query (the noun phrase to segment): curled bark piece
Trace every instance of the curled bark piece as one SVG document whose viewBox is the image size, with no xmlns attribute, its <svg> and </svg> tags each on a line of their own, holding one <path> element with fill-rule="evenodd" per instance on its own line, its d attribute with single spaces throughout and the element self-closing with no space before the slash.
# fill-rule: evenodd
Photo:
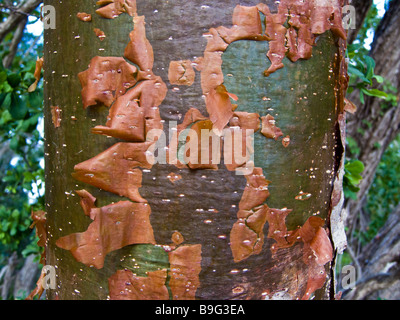
<svg viewBox="0 0 400 320">
<path fill-rule="evenodd" d="M 55 128 L 56 128 L 60 127 L 61 123 L 61 115 L 62 109 L 57 106 L 51 106 L 51 110 L 52 120 L 54 127 Z"/>
<path fill-rule="evenodd" d="M 178 61 L 171 61 L 169 67 L 168 75 L 169 81 L 172 85 L 183 85 L 190 86 L 194 83 L 195 77 L 195 73 L 192 64 L 193 63 L 189 60 L 182 60 Z"/>
<path fill-rule="evenodd" d="M 254 132 L 258 131 L 260 127 L 260 123 L 259 114 L 255 113 L 241 112 L 234 112 L 232 118 L 230 119 L 229 126 L 233 127 L 235 126 L 239 127 L 243 130 L 253 130 Z"/>
<path fill-rule="evenodd" d="M 292 246 L 292 243 L 288 243 L 287 237 L 289 234 L 287 230 L 285 218 L 294 210 L 288 209 L 278 209 L 270 208 L 267 213 L 267 219 L 269 227 L 268 232 L 268 238 L 274 239 L 277 242 L 271 246 L 271 251 L 274 255 L 278 249 L 284 248 Z"/>
<path fill-rule="evenodd" d="M 343 28 L 341 18 L 341 7 L 339 1 L 307 1 L 283 0 L 279 2 L 277 13 L 272 14 L 266 4 L 258 4 L 257 7 L 264 15 L 266 24 L 265 33 L 269 41 L 269 50 L 267 55 L 272 65 L 263 73 L 267 76 L 284 66 L 282 62 L 287 53 L 288 58 L 294 62 L 300 59 L 309 59 L 312 54 L 312 48 L 315 43 L 316 36 L 330 30 L 338 37 L 346 40 L 346 34 Z M 288 27 L 284 27 L 287 21 Z"/>
<path fill-rule="evenodd" d="M 129 60 L 134 63 L 138 66 L 140 70 L 150 73 L 153 68 L 154 60 L 153 48 L 150 43 L 146 37 L 145 22 L 144 16 L 136 16 L 133 18 L 134 28 L 130 35 L 130 41 L 124 51 L 124 56 Z"/>
<path fill-rule="evenodd" d="M 238 216 L 242 215 L 233 226 L 230 235 L 230 240 L 233 257 L 235 262 L 239 262 L 246 259 L 252 255 L 259 254 L 261 251 L 264 241 L 264 236 L 263 229 L 267 217 L 268 207 L 264 205 L 257 208 L 253 208 L 252 210 L 242 210 L 238 212 Z"/>
<path fill-rule="evenodd" d="M 75 166 L 72 176 L 76 179 L 107 191 L 123 196 L 127 197 L 133 201 L 140 202 L 147 202 L 140 195 L 138 190 L 141 186 L 142 178 L 142 172 L 138 167 L 150 169 L 152 166 L 148 161 L 146 153 L 152 144 L 150 141 L 145 143 L 118 143 L 96 156 Z"/>
<path fill-rule="evenodd" d="M 348 112 L 352 114 L 354 114 L 357 110 L 357 108 L 355 104 L 349 100 L 348 99 L 344 99 L 344 111 Z"/>
<path fill-rule="evenodd" d="M 282 139 L 282 144 L 286 149 L 289 145 L 291 140 L 290 141 L 290 136 L 288 135 Z"/>
<path fill-rule="evenodd" d="M 168 174 L 167 178 L 173 183 L 175 183 L 177 181 L 182 179 L 182 176 L 173 172 L 172 172 Z"/>
<path fill-rule="evenodd" d="M 323 286 L 326 280 L 326 274 L 324 265 L 332 260 L 333 256 L 333 249 L 329 238 L 324 228 L 322 228 L 325 223 L 323 219 L 316 217 L 310 217 L 306 222 L 299 230 L 298 235 L 300 236 L 303 243 L 303 261 L 308 267 L 308 277 L 306 290 L 302 298 L 304 300 L 309 299 L 312 293 Z"/>
<path fill-rule="evenodd" d="M 174 244 L 175 245 L 177 246 L 183 243 L 184 242 L 184 238 L 181 233 L 180 233 L 176 231 L 176 232 L 173 233 L 171 239 Z"/>
<path fill-rule="evenodd" d="M 213 123 L 209 120 L 202 120 L 204 121 L 199 121 L 193 124 L 191 128 L 191 134 L 187 136 L 185 147 L 185 157 L 188 159 L 187 164 L 190 169 L 209 169 L 218 170 L 218 164 L 220 163 L 221 153 L 221 138 L 213 133 Z"/>
<path fill-rule="evenodd" d="M 201 85 L 203 94 L 207 96 L 211 91 L 215 90 L 218 86 L 223 84 L 224 80 L 222 69 L 222 52 L 217 51 L 215 52 L 209 52 L 205 51 L 203 59 L 197 59 L 198 67 L 201 71 Z"/>
<path fill-rule="evenodd" d="M 80 204 L 86 216 L 90 217 L 93 221 L 94 218 L 90 216 L 91 210 L 95 208 L 96 208 L 95 201 L 96 203 L 96 198 L 87 191 L 85 190 L 77 190 L 76 192 L 80 198 Z"/>
<path fill-rule="evenodd" d="M 96 13 L 102 17 L 108 19 L 112 19 L 116 18 L 123 13 L 127 13 L 131 16 L 135 15 L 137 10 L 136 7 L 136 0 L 99 0 L 96 4 L 104 7 L 102 7 L 96 10 Z"/>
<path fill-rule="evenodd" d="M 35 80 L 36 79 L 34 83 L 30 85 L 29 89 L 28 87 L 28 92 L 32 92 L 36 90 L 38 82 L 39 82 L 41 77 L 41 73 L 43 66 L 44 61 L 43 57 L 41 58 L 38 57 L 36 61 L 36 65 L 34 73 Z"/>
<path fill-rule="evenodd" d="M 40 276 L 37 282 L 36 281 L 36 286 L 28 296 L 26 299 L 27 300 L 33 300 L 37 295 L 40 300 L 40 298 L 45 290 L 43 286 L 43 282 L 45 279 L 46 274 L 42 271 Z"/>
<path fill-rule="evenodd" d="M 91 207 L 89 215 L 93 221 L 85 232 L 72 234 L 62 237 L 56 241 L 56 245 L 61 248 L 71 251 L 76 260 L 88 266 L 93 266 L 99 269 L 103 267 L 105 256 L 110 252 L 132 244 L 155 244 L 153 232 L 150 222 L 150 215 L 151 211 L 150 206 L 146 203 L 133 203 L 129 201 L 121 201 L 114 204 L 99 208 Z M 92 203 L 93 197 L 87 192 L 82 191 L 79 195 L 82 196 L 83 204 Z M 87 215 L 88 206 L 84 204 L 83 208 Z"/>
<path fill-rule="evenodd" d="M 94 28 L 93 30 L 95 34 L 100 40 L 101 41 L 103 41 L 106 37 L 105 33 L 103 32 L 105 31 L 103 31 L 98 28 Z"/>
<path fill-rule="evenodd" d="M 221 135 L 223 130 L 233 115 L 233 107 L 230 98 L 230 96 L 224 85 L 220 84 L 216 88 L 211 90 L 206 97 L 206 104 L 207 110 L 210 116 L 210 120 L 211 120 L 213 124 L 213 128 L 216 134 Z"/>
<path fill-rule="evenodd" d="M 260 253 L 264 242 L 263 228 L 267 220 L 269 208 L 264 203 L 269 195 L 268 187 L 269 181 L 265 179 L 261 168 L 254 168 L 253 173 L 244 177 L 246 177 L 247 183 L 241 199 L 239 203 L 238 220 L 233 226 L 230 235 L 231 248 L 234 261 L 239 262 L 248 258 L 249 256 Z"/>
<path fill-rule="evenodd" d="M 30 226 L 31 229 L 35 227 L 36 229 L 36 235 L 38 238 L 37 245 L 44 248 L 46 246 L 47 240 L 47 226 L 46 228 L 47 223 L 46 212 L 45 212 L 41 210 L 37 211 L 32 211 L 31 213 L 31 217 L 33 221 L 33 222 Z M 46 259 L 46 254 L 45 250 L 44 250 L 40 257 L 40 263 L 44 265 L 45 265 Z"/>
<path fill-rule="evenodd" d="M 122 139 L 128 141 L 144 142 L 149 131 L 153 129 L 162 129 L 162 125 L 158 107 L 162 102 L 166 96 L 167 90 L 165 83 L 157 76 L 152 80 L 142 81 L 122 96 L 117 99 L 110 109 L 108 120 L 105 126 L 97 126 L 91 130 L 93 133 L 106 135 Z"/>
<path fill-rule="evenodd" d="M 169 295 L 168 290 L 165 284 L 167 279 L 167 269 L 162 270 L 147 272 L 147 277 L 141 277 L 134 275 L 132 271 L 128 270 L 119 270 L 108 279 L 110 298 L 112 300 L 169 300 Z"/>
<path fill-rule="evenodd" d="M 229 29 L 225 27 L 218 27 L 217 30 L 222 39 L 228 44 L 240 40 L 265 40 L 266 38 L 262 34 L 262 29 L 260 16 L 257 7 L 253 6 L 249 7 L 237 5 L 234 10 L 232 20 L 233 27 Z"/>
<path fill-rule="evenodd" d="M 252 172 L 254 165 L 252 160 L 254 155 L 253 140 L 254 142 L 254 132 L 258 131 L 260 126 L 260 121 L 258 113 L 234 112 L 232 117 L 229 122 L 229 128 L 224 130 L 224 166 L 230 171 L 236 171 L 237 174 L 246 175 Z"/>
<path fill-rule="evenodd" d="M 245 188 L 241 199 L 239 203 L 239 209 L 244 210 L 250 210 L 263 204 L 266 199 L 267 199 L 269 195 L 268 186 L 270 182 L 265 177 L 261 168 L 256 167 L 251 174 L 245 176 L 246 180 L 247 180 L 247 184 Z"/>
<path fill-rule="evenodd" d="M 207 117 L 203 116 L 198 109 L 190 108 L 184 117 L 182 123 L 178 125 L 171 138 L 169 142 L 167 153 L 167 163 L 175 165 L 179 168 L 183 168 L 188 167 L 184 164 L 178 160 L 178 148 L 180 136 L 183 130 L 184 130 L 192 124 L 199 121 L 203 121 L 208 120 Z"/>
<path fill-rule="evenodd" d="M 261 118 L 262 120 L 262 128 L 261 132 L 264 136 L 268 138 L 277 140 L 280 136 L 283 136 L 281 129 L 276 126 L 276 123 L 274 117 L 269 114 Z"/>
<path fill-rule="evenodd" d="M 123 58 L 115 57 L 104 57 L 96 56 L 91 61 L 88 69 L 78 74 L 78 76 L 82 86 L 82 91 L 81 91 L 84 108 L 101 103 L 108 107 L 119 97 L 125 93 L 127 89 L 133 87 L 137 82 L 137 73 L 138 71 L 136 67 L 126 62 Z"/>
<path fill-rule="evenodd" d="M 328 262 L 332 260 L 333 256 L 333 251 L 332 247 L 331 242 L 325 230 L 321 227 L 319 227 L 310 243 L 310 248 L 312 251 L 315 257 L 315 262 L 319 265 L 324 265 Z"/>
<path fill-rule="evenodd" d="M 78 13 L 77 14 L 77 18 L 82 21 L 85 22 L 91 22 L 92 20 L 92 15 L 84 12 L 80 12 Z"/>
<path fill-rule="evenodd" d="M 202 256 L 201 258 L 202 247 L 199 243 L 195 245 L 182 245 L 169 253 L 170 271 L 169 275 L 170 277 L 169 285 L 172 293 L 173 300 L 194 300 L 197 289 L 200 285 L 199 276 L 201 269 L 201 264 Z"/>
</svg>

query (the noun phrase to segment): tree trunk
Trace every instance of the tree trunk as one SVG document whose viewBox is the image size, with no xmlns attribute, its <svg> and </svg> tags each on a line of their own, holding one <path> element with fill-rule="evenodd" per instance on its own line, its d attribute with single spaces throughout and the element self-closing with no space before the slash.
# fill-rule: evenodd
<svg viewBox="0 0 400 320">
<path fill-rule="evenodd" d="M 390 215 L 385 224 L 381 229 L 376 237 L 370 243 L 363 247 L 357 259 L 363 272 L 362 277 L 360 275 L 355 287 L 351 290 L 345 291 L 342 297 L 345 299 L 377 299 L 378 297 L 385 298 L 390 300 L 399 299 L 400 271 L 398 260 L 400 253 L 400 206 L 399 204 Z"/>
<path fill-rule="evenodd" d="M 332 273 L 337 234 L 330 222 L 340 210 L 341 186 L 338 182 L 343 152 L 343 99 L 347 83 L 344 55 L 345 43 L 339 5 L 324 7 L 317 1 L 293 5 L 295 1 L 281 1 L 277 10 L 273 1 L 267 1 L 270 8 L 253 0 L 239 1 L 206 1 L 201 4 L 185 1 L 115 1 L 102 7 L 88 2 L 72 0 L 61 2 L 44 2 L 56 6 L 57 28 L 45 30 L 45 126 L 47 233 L 46 263 L 56 267 L 57 289 L 47 290 L 49 299 L 307 299 L 328 299 L 333 297 Z M 232 148 L 245 148 L 249 156 L 238 160 L 227 147 L 230 139 L 238 129 L 250 129 L 250 133 L 239 130 L 239 143 L 235 140 Z M 201 129 L 214 129 L 206 144 L 197 143 L 192 133 L 199 133 Z M 167 163 L 150 163 L 152 152 L 159 161 L 165 151 Z M 210 144 L 216 160 L 195 162 L 210 153 Z M 162 133 L 151 129 L 163 129 L 167 142 L 164 149 Z M 155 131 L 158 144 L 149 138 Z M 193 151 L 199 145 L 200 155 Z"/>
</svg>

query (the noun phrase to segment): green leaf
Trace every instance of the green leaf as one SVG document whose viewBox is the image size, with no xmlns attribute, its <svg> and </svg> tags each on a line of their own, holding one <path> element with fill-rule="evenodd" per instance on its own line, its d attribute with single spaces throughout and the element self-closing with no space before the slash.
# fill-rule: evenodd
<svg viewBox="0 0 400 320">
<path fill-rule="evenodd" d="M 1 71 L 0 74 L 0 84 L 1 84 L 7 80 L 7 75 L 6 71 Z"/>
<path fill-rule="evenodd" d="M 369 96 L 372 96 L 384 99 L 386 100 L 388 96 L 388 94 L 380 90 L 376 89 L 371 89 L 361 88 L 361 91 L 365 94 Z"/>
<path fill-rule="evenodd" d="M 9 75 L 8 74 L 7 81 L 11 87 L 15 88 L 20 84 L 21 80 L 21 76 L 18 74 L 14 73 Z"/>
<path fill-rule="evenodd" d="M 20 216 L 20 212 L 16 209 L 14 210 L 13 211 L 11 215 L 12 217 L 16 219 L 17 218 Z"/>
<path fill-rule="evenodd" d="M 378 83 L 383 83 L 384 82 L 384 78 L 383 77 L 378 75 L 374 75 L 373 78 L 375 78 Z"/>
<path fill-rule="evenodd" d="M 1 115 L 0 123 L 3 125 L 8 123 L 8 122 L 12 120 L 12 117 L 8 110 L 4 110 Z"/>
<path fill-rule="evenodd" d="M 10 113 L 15 120 L 20 120 L 24 119 L 28 111 L 28 109 L 26 105 L 22 99 L 15 93 L 12 93 L 11 98 L 11 105 L 9 109 Z"/>
<path fill-rule="evenodd" d="M 2 101 L 2 105 L 5 109 L 9 109 L 11 104 L 11 93 L 7 93 L 4 98 L 3 103 Z"/>
<path fill-rule="evenodd" d="M 366 72 L 366 78 L 369 79 L 370 82 L 374 74 L 375 62 L 373 58 L 369 56 L 364 56 L 364 59 L 367 67 Z"/>
<path fill-rule="evenodd" d="M 352 173 L 357 173 L 359 174 L 363 172 L 365 167 L 364 168 L 364 164 L 361 161 L 357 160 L 355 160 L 345 164 L 345 170 Z"/>
<path fill-rule="evenodd" d="M 359 78 L 364 82 L 370 83 L 370 81 L 369 79 L 365 77 L 364 73 L 358 69 L 354 66 L 353 65 L 349 65 L 348 68 L 348 73 L 351 75 L 355 76 Z"/>
<path fill-rule="evenodd" d="M 19 143 L 19 137 L 20 136 L 16 135 L 10 140 L 10 145 L 9 143 L 10 149 L 11 149 L 15 151 L 17 151 Z"/>
<path fill-rule="evenodd" d="M 360 100 L 361 104 L 365 104 L 364 94 L 362 90 L 360 90 Z"/>
<path fill-rule="evenodd" d="M 36 110 L 40 110 L 42 108 L 43 102 L 43 94 L 42 90 L 37 89 L 33 92 L 30 92 L 28 95 L 29 103 L 32 108 Z"/>
</svg>

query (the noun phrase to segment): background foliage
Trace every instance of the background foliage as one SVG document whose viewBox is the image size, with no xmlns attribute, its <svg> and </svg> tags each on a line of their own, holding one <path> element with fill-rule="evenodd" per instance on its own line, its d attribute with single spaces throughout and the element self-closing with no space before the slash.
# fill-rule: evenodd
<svg viewBox="0 0 400 320">
<path fill-rule="evenodd" d="M 41 36 L 37 37 L 25 30 L 16 54 L 10 67 L 6 69 L 1 62 L 10 54 L 10 48 L 14 33 L 9 33 L 0 44 L 0 182 L 0 267 L 6 263 L 12 251 L 25 256 L 30 253 L 36 253 L 40 251 L 36 244 L 36 237 L 34 231 L 30 228 L 31 222 L 31 210 L 44 209 L 43 184 L 44 179 L 43 158 L 42 112 L 43 98 L 43 91 L 41 82 L 35 92 L 28 92 L 28 87 L 35 81 L 34 74 L 37 56 L 42 56 L 42 49 Z M 31 13 L 28 24 L 35 23 L 39 18 L 39 10 Z M 0 16 L 0 22 L 8 16 L 7 10 L 2 10 Z"/>
</svg>

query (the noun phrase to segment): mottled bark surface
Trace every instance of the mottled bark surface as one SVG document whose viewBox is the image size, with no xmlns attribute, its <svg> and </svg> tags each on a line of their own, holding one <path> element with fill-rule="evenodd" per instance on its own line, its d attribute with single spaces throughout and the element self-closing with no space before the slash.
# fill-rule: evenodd
<svg viewBox="0 0 400 320">
<path fill-rule="evenodd" d="M 85 2 L 69 0 L 67 4 L 48 0 L 57 10 L 57 29 L 45 31 L 46 200 L 48 219 L 47 263 L 57 267 L 57 289 L 47 291 L 50 299 L 99 299 L 120 298 L 120 290 L 127 290 L 126 279 L 155 287 L 146 297 L 165 297 L 166 289 L 170 299 L 264 299 L 278 295 L 291 299 L 309 298 L 326 299 L 332 297 L 330 289 L 332 246 L 329 236 L 332 189 L 341 156 L 341 143 L 338 127 L 342 92 L 340 72 L 343 42 L 329 30 L 315 39 L 312 57 L 294 62 L 283 58 L 284 67 L 266 77 L 263 72 L 272 65 L 266 55 L 269 47 L 268 41 L 240 40 L 230 43 L 222 55 L 222 69 L 225 89 L 212 87 L 212 97 L 220 101 L 227 98 L 228 93 L 236 95 L 237 112 L 257 113 L 261 116 L 271 114 L 284 135 L 279 140 L 267 139 L 259 130 L 254 137 L 254 163 L 263 172 L 253 176 L 238 175 L 219 163 L 218 170 L 181 168 L 170 164 L 156 164 L 149 169 L 140 169 L 142 176 L 140 194 L 151 209 L 150 220 L 156 243 L 131 244 L 107 254 L 102 269 L 76 261 L 71 252 L 57 246 L 56 241 L 62 237 L 87 230 L 92 218 L 93 203 L 87 201 L 81 206 L 77 190 L 85 189 L 97 199 L 96 208 L 127 199 L 72 178 L 74 166 L 96 156 L 120 140 L 92 133 L 90 128 L 107 123 L 108 109 L 103 106 L 83 108 L 78 73 L 86 70 L 93 56 L 122 57 L 129 42 L 132 29 L 132 17 L 124 13 L 113 19 L 101 19 L 95 12 L 98 6 Z M 168 91 L 159 108 L 164 130 L 168 136 L 168 121 L 182 122 L 191 107 L 207 116 L 205 85 L 198 70 L 192 85 L 171 85 L 168 74 L 171 61 L 194 61 L 205 54 L 208 37 L 202 36 L 212 28 L 232 26 L 232 16 L 236 5 L 257 6 L 258 1 L 154 1 L 137 1 L 137 15 L 145 17 L 146 36 L 154 53 L 153 71 L 167 86 Z M 231 242 L 243 233 L 242 242 L 253 241 L 254 246 L 246 258 L 234 259 Z M 61 108 L 61 125 L 56 129 L 51 122 L 51 105 Z M 135 60 L 135 48 L 150 48 L 145 40 L 139 38 L 130 51 Z M 78 12 L 92 13 L 92 22 L 84 22 L 75 17 Z M 246 218 L 246 226 L 232 235 L 233 226 Z M 92 29 L 100 28 L 107 35 L 101 42 Z M 134 291 L 130 297 L 145 298 L 144 293 Z M 271 0 L 271 13 L 277 12 Z M 279 215 L 276 221 L 270 215 Z M 276 232 L 271 236 L 272 225 Z M 186 284 L 188 291 L 182 289 Z"/>
</svg>

